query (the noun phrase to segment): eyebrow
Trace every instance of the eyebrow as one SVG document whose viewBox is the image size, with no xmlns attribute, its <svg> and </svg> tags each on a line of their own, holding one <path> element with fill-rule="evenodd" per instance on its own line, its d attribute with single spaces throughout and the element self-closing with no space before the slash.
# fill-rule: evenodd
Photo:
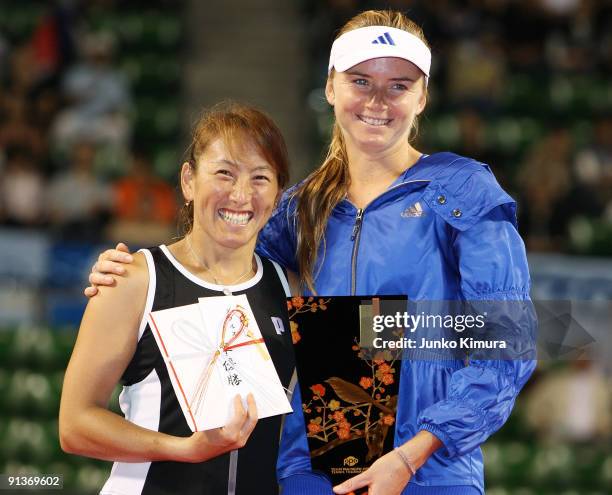
<svg viewBox="0 0 612 495">
<path fill-rule="evenodd" d="M 212 161 L 209 163 L 219 164 L 223 164 L 230 165 L 236 167 L 240 166 L 240 164 L 236 162 L 229 159 L 222 158 L 222 159 Z"/>
<path fill-rule="evenodd" d="M 261 165 L 252 169 L 252 171 L 267 170 L 271 171 L 275 170 L 269 165 Z"/>
<path fill-rule="evenodd" d="M 355 71 L 347 71 L 346 74 L 353 76 L 367 77 L 369 78 L 373 77 L 371 75 L 362 73 Z M 406 76 L 395 78 L 391 78 L 388 80 L 395 81 L 408 81 L 413 82 L 417 79 Z"/>
<path fill-rule="evenodd" d="M 235 167 L 239 167 L 244 164 L 242 164 L 241 164 L 232 160 L 223 158 L 223 159 L 212 161 L 209 163 L 220 164 L 226 164 Z M 268 170 L 273 170 L 273 167 L 270 165 L 261 165 L 251 169 L 251 171 Z M 244 166 L 249 166 L 245 163 Z"/>
</svg>

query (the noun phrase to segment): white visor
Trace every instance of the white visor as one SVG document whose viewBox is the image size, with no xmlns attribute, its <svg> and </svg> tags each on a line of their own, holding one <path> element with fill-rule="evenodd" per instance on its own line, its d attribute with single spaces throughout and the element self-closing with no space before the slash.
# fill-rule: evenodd
<svg viewBox="0 0 612 495">
<path fill-rule="evenodd" d="M 424 42 L 416 36 L 406 31 L 395 28 L 380 26 L 373 26 L 352 30 L 342 35 L 335 40 L 332 46 L 328 69 L 329 74 L 333 68 L 339 72 L 343 72 L 360 63 L 371 59 L 383 57 L 396 57 L 404 59 L 413 63 L 429 78 L 431 63 L 431 52 Z"/>
</svg>

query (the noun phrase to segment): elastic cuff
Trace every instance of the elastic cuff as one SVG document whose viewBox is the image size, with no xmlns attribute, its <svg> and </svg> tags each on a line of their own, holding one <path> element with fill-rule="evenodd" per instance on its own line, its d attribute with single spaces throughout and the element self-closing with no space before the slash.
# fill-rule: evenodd
<svg viewBox="0 0 612 495">
<path fill-rule="evenodd" d="M 325 476 L 314 473 L 307 474 L 296 474 L 280 480 L 281 492 L 282 495 L 333 495 L 332 486 L 331 482 Z"/>
<path fill-rule="evenodd" d="M 443 453 L 447 458 L 451 458 L 455 456 L 456 450 L 451 447 L 452 443 L 450 437 L 443 431 L 437 426 L 426 423 L 418 424 L 418 429 L 427 431 L 431 433 L 437 437 L 443 444 Z"/>
<path fill-rule="evenodd" d="M 410 482 L 406 491 L 411 495 L 481 495 L 484 493 L 477 488 L 469 485 L 461 486 L 423 486 Z"/>
</svg>

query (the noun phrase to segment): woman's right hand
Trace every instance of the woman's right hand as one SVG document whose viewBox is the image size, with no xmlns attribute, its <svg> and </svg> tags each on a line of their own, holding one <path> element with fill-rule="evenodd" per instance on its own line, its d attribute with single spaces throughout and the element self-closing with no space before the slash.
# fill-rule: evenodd
<svg viewBox="0 0 612 495">
<path fill-rule="evenodd" d="M 89 277 L 89 281 L 91 285 L 84 289 L 84 294 L 88 297 L 94 297 L 98 292 L 97 285 L 107 286 L 112 286 L 115 282 L 115 278 L 110 274 L 124 275 L 125 269 L 121 264 L 133 262 L 133 258 L 126 244 L 122 243 L 118 243 L 115 249 L 108 249 L 100 254 L 97 261 L 92 267 Z"/>
<path fill-rule="evenodd" d="M 258 415 L 255 401 L 252 394 L 247 394 L 247 410 L 243 405 L 239 394 L 234 399 L 234 415 L 224 427 L 194 433 L 189 437 L 185 437 L 179 461 L 193 463 L 202 462 L 227 452 L 244 447 L 258 420 Z"/>
</svg>

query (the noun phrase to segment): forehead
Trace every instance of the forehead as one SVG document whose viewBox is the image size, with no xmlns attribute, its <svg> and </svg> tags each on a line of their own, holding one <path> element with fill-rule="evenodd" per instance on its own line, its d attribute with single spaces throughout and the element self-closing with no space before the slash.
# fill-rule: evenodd
<svg viewBox="0 0 612 495">
<path fill-rule="evenodd" d="M 232 136 L 232 139 L 225 139 L 218 137 L 211 142 L 204 151 L 200 159 L 204 163 L 226 162 L 237 166 L 241 166 L 247 168 L 266 168 L 273 169 L 273 167 L 262 154 L 259 148 L 252 139 L 245 135 Z"/>
<path fill-rule="evenodd" d="M 395 57 L 379 57 L 362 62 L 348 69 L 344 74 L 359 73 L 374 77 L 378 76 L 392 78 L 408 77 L 414 80 L 423 74 L 414 63 L 401 58 Z"/>
</svg>

